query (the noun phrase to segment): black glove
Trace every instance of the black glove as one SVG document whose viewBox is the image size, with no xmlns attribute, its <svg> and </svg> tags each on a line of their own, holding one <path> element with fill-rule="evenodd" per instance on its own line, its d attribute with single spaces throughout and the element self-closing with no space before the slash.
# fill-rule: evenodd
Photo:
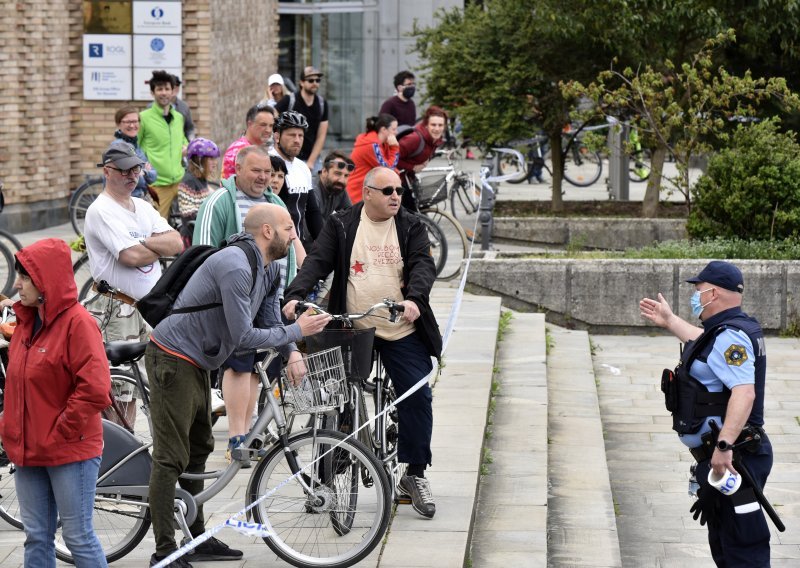
<svg viewBox="0 0 800 568">
<path fill-rule="evenodd" d="M 713 488 L 706 486 L 701 486 L 698 490 L 697 494 L 698 498 L 690 509 L 694 520 L 699 520 L 701 526 L 708 524 L 711 529 L 719 526 L 719 494 Z"/>
</svg>

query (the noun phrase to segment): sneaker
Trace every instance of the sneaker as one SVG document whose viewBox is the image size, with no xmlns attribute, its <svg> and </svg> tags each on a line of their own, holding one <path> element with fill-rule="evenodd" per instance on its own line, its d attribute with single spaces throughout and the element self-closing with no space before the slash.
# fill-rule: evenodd
<svg viewBox="0 0 800 568">
<path fill-rule="evenodd" d="M 225 413 L 225 404 L 222 398 L 222 394 L 220 389 L 211 389 L 211 400 L 210 405 L 212 414 L 219 414 L 221 415 Z"/>
<path fill-rule="evenodd" d="M 187 561 L 185 556 L 180 557 L 169 564 L 170 568 L 192 568 L 192 565 Z M 157 556 L 155 553 L 151 555 L 149 565 L 150 567 L 155 566 L 167 556 Z"/>
<path fill-rule="evenodd" d="M 245 435 L 238 435 L 230 438 L 228 444 L 225 456 L 226 461 L 229 463 L 232 461 L 232 450 L 237 447 L 243 443 L 245 439 Z"/>
<path fill-rule="evenodd" d="M 410 475 L 406 475 L 401 478 L 399 486 L 403 492 L 411 496 L 413 509 L 426 518 L 432 518 L 435 514 L 436 509 L 429 482 L 426 478 L 422 478 Z"/>
<path fill-rule="evenodd" d="M 243 557 L 243 552 L 239 550 L 233 549 L 216 538 L 212 537 L 198 546 L 191 552 L 187 556 L 193 561 L 219 561 L 238 560 Z"/>
</svg>

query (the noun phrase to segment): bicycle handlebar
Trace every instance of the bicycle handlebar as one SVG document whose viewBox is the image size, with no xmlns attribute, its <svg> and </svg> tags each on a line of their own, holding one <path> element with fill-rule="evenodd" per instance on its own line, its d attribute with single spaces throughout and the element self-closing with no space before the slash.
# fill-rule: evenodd
<svg viewBox="0 0 800 568">
<path fill-rule="evenodd" d="M 361 313 L 332 314 L 323 308 L 311 302 L 299 301 L 295 306 L 295 313 L 299 315 L 309 309 L 314 309 L 317 313 L 331 316 L 333 321 L 339 321 L 348 324 L 361 319 L 372 316 L 378 309 L 388 309 L 390 313 L 389 321 L 393 323 L 397 321 L 397 316 L 403 312 L 406 307 L 390 299 L 386 298 L 381 302 L 370 307 L 365 311 Z"/>
</svg>

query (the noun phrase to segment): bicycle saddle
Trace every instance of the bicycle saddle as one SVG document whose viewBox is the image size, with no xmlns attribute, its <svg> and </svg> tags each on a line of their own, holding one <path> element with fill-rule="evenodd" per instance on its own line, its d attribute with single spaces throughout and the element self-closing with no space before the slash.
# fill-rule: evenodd
<svg viewBox="0 0 800 568">
<path fill-rule="evenodd" d="M 108 360 L 112 366 L 118 366 L 127 363 L 132 363 L 139 359 L 144 353 L 149 342 L 137 342 L 116 341 L 105 344 L 105 349 Z"/>
</svg>

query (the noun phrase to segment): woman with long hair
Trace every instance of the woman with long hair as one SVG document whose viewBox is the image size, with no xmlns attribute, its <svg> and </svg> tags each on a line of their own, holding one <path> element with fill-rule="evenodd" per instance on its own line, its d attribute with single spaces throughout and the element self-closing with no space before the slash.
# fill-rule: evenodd
<svg viewBox="0 0 800 568">
<path fill-rule="evenodd" d="M 353 204 L 362 201 L 363 182 L 366 175 L 372 168 L 380 166 L 393 169 L 397 166 L 399 155 L 399 145 L 396 137 L 398 122 L 391 114 L 381 114 L 367 119 L 366 124 L 366 132 L 359 135 L 356 139 L 350 158 L 356 166 L 347 183 L 347 191 Z"/>
</svg>

